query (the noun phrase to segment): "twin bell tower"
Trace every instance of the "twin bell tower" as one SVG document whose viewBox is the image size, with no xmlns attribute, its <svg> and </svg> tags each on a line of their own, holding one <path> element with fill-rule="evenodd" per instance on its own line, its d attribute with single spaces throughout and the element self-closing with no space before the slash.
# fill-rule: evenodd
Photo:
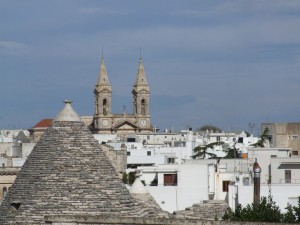
<svg viewBox="0 0 300 225">
<path fill-rule="evenodd" d="M 126 114 L 125 111 L 120 114 L 113 114 L 111 110 L 112 97 L 112 88 L 109 81 L 108 75 L 104 61 L 103 56 L 101 60 L 100 70 L 97 82 L 95 86 L 94 92 L 95 102 L 95 112 L 93 118 L 93 127 L 92 129 L 93 133 L 110 134 L 114 133 L 121 134 L 146 133 L 151 133 L 153 129 L 150 123 L 150 90 L 144 69 L 142 58 L 140 58 L 136 80 L 133 86 L 132 92 L 133 98 L 133 114 Z"/>
</svg>

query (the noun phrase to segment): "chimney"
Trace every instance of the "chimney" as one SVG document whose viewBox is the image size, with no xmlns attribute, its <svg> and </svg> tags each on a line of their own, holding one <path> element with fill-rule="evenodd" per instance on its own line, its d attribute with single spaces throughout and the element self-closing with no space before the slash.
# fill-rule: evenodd
<svg viewBox="0 0 300 225">
<path fill-rule="evenodd" d="M 257 206 L 258 204 L 259 206 L 260 200 L 260 182 L 261 172 L 261 168 L 257 162 L 257 158 L 255 158 L 255 161 L 253 165 L 254 181 L 254 193 L 253 204 Z"/>
</svg>

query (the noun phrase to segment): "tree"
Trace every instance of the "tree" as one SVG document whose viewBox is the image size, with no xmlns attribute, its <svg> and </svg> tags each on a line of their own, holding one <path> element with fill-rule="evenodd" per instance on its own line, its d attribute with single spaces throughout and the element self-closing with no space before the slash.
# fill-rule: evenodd
<svg viewBox="0 0 300 225">
<path fill-rule="evenodd" d="M 294 223 L 296 221 L 296 217 L 295 217 L 293 208 L 289 203 L 288 206 L 286 208 L 287 212 L 283 215 L 283 222 L 288 223 Z"/>
<path fill-rule="evenodd" d="M 238 204 L 234 213 L 229 207 L 223 216 L 223 220 L 232 221 L 258 222 L 266 222 L 289 223 L 300 223 L 300 195 L 298 198 L 298 206 L 291 206 L 290 204 L 286 207 L 287 211 L 286 213 L 282 214 L 279 208 L 273 200 L 271 196 L 267 197 L 262 197 L 259 205 L 249 204 L 245 207 L 243 207 L 239 204 Z"/>
<path fill-rule="evenodd" d="M 242 207 L 239 203 L 234 213 L 230 208 L 228 208 L 223 217 L 224 220 L 233 221 L 237 221 L 258 222 L 282 222 L 283 216 L 281 213 L 280 209 L 273 200 L 271 196 L 267 197 L 262 197 L 260 201 L 260 204 L 256 205 L 252 203 L 253 204 L 248 204 L 244 207 Z"/>
<path fill-rule="evenodd" d="M 195 155 L 192 156 L 193 159 L 198 158 L 205 159 L 207 155 L 208 158 L 216 158 L 216 154 L 210 152 L 207 150 L 214 149 L 215 146 L 223 145 L 225 143 L 220 141 L 218 142 L 213 142 L 203 146 L 198 146 L 195 148 L 194 149 Z"/>
<path fill-rule="evenodd" d="M 283 222 L 288 223 L 300 223 L 300 195 L 298 198 L 298 205 L 296 206 L 291 206 L 289 203 L 288 206 L 286 208 L 287 212 L 283 215 Z"/>
<path fill-rule="evenodd" d="M 122 178 L 123 183 L 127 184 L 128 182 L 128 175 L 125 171 L 124 173 L 123 171 Z"/>
<path fill-rule="evenodd" d="M 237 148 L 235 146 L 234 144 L 234 146 L 225 150 L 226 154 L 226 156 L 224 158 L 228 159 L 233 158 L 241 158 Z"/>
<path fill-rule="evenodd" d="M 261 148 L 265 147 L 265 145 L 267 142 L 269 137 L 268 132 L 269 134 L 269 129 L 270 128 L 266 127 L 263 132 L 262 135 L 261 135 L 259 140 L 255 143 L 250 146 L 257 147 L 261 147 Z"/>
<path fill-rule="evenodd" d="M 129 172 L 128 179 L 128 181 L 130 185 L 133 184 L 136 178 L 135 176 L 135 172 Z"/>
<path fill-rule="evenodd" d="M 197 131 L 206 132 L 208 129 L 208 131 L 221 132 L 221 129 L 219 127 L 212 125 L 205 125 L 201 127 L 195 130 Z"/>
</svg>

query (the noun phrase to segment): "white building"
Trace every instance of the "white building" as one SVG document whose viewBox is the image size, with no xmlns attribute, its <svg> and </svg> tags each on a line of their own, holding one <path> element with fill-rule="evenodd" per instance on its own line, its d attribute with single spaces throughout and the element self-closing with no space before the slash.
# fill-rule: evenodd
<svg viewBox="0 0 300 225">
<path fill-rule="evenodd" d="M 142 174 L 140 179 L 144 181 L 147 189 L 149 192 L 156 200 L 162 209 L 172 213 L 173 211 L 182 210 L 196 203 L 200 203 L 206 200 L 224 200 L 228 201 L 228 192 L 229 184 L 238 180 L 248 185 L 251 184 L 251 172 L 247 159 L 224 159 L 218 160 L 214 159 L 200 160 L 187 160 L 181 164 L 162 165 L 138 167 Z"/>
<path fill-rule="evenodd" d="M 283 212 L 288 204 L 295 205 L 300 194 L 300 161 L 298 157 L 289 157 L 290 148 L 256 148 L 254 149 L 248 149 L 249 159 L 249 165 L 251 166 L 256 158 L 262 170 L 261 175 L 260 196 L 268 197 L 271 193 L 273 199 Z M 247 184 L 240 182 L 236 182 L 229 186 L 228 198 L 229 206 L 234 210 L 237 204 L 238 202 L 243 206 L 253 203 L 253 184 Z"/>
<path fill-rule="evenodd" d="M 19 139 L 26 137 L 24 138 L 29 138 L 29 131 L 27 130 L 0 130 L 0 143 L 10 143 L 16 141 L 17 138 L 21 138 Z"/>
<path fill-rule="evenodd" d="M 248 155 L 248 159 L 251 165 L 254 163 L 255 159 L 257 159 L 257 161 L 262 169 L 261 176 L 261 182 L 262 184 L 266 184 L 270 182 L 271 176 L 271 168 L 275 166 L 273 165 L 272 164 L 272 160 L 275 158 L 288 158 L 289 154 L 290 148 L 249 148 L 247 149 Z"/>
<path fill-rule="evenodd" d="M 213 191 L 214 187 L 209 185 L 214 183 L 214 164 L 215 160 L 190 160 L 185 163 L 181 164 L 155 166 L 151 167 L 141 167 L 137 168 L 142 172 L 141 180 L 144 180 L 147 190 L 154 198 L 163 210 L 170 212 L 184 209 L 190 206 L 194 203 L 200 203 L 201 201 L 209 199 L 209 193 Z"/>
</svg>

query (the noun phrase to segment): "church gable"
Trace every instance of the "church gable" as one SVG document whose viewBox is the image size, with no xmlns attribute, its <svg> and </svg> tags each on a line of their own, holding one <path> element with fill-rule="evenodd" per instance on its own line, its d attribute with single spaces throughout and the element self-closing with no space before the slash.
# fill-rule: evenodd
<svg viewBox="0 0 300 225">
<path fill-rule="evenodd" d="M 115 130 L 135 130 L 139 129 L 139 127 L 127 120 L 120 122 L 113 127 L 112 129 Z"/>
</svg>

